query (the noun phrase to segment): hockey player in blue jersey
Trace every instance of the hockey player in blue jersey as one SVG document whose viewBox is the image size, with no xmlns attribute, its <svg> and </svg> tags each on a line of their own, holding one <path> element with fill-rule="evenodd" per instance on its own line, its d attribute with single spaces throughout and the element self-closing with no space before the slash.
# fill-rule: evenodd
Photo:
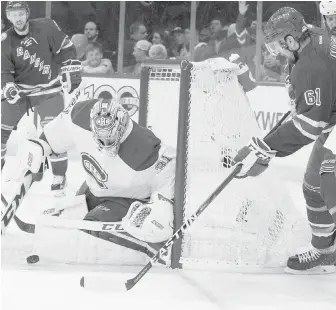
<svg viewBox="0 0 336 310">
<path fill-rule="evenodd" d="M 36 107 L 41 119 L 41 126 L 43 127 L 62 111 L 64 106 L 61 92 L 62 88 L 59 76 L 59 71 L 63 72 L 62 77 L 63 88 L 69 93 L 73 92 L 79 85 L 81 81 L 81 63 L 76 60 L 76 49 L 66 34 L 62 32 L 54 21 L 48 18 L 29 20 L 29 7 L 26 1 L 9 1 L 6 6 L 6 16 L 13 26 L 1 35 L 1 87 L 2 91 L 1 136 L 1 169 L 5 163 L 6 145 L 12 131 L 17 125 L 25 113 L 29 111 L 32 107 Z M 67 153 L 49 157 L 54 177 L 51 189 L 56 196 L 64 194 L 63 190 L 66 183 L 67 159 Z"/>
<path fill-rule="evenodd" d="M 265 28 L 265 37 L 266 45 L 271 54 L 276 55 L 281 54 L 287 57 L 293 66 L 290 76 L 294 97 L 295 112 L 291 120 L 282 124 L 279 128 L 262 140 L 255 136 L 249 145 L 242 148 L 234 159 L 235 162 L 243 162 L 243 167 L 238 177 L 257 176 L 267 168 L 271 159 L 276 156 L 281 157 L 289 156 L 306 145 L 314 142 L 314 146 L 304 175 L 303 192 L 305 198 L 308 218 L 312 233 L 311 248 L 305 252 L 292 256 L 288 259 L 286 272 L 300 274 L 336 272 L 336 217 L 334 208 L 328 205 L 321 194 L 321 188 L 320 169 L 326 152 L 323 145 L 336 124 L 336 60 L 330 56 L 329 36 L 322 29 L 309 27 L 305 22 L 302 14 L 290 7 L 283 7 L 273 14 Z"/>
<path fill-rule="evenodd" d="M 324 146 L 326 154 L 324 155 L 324 159 L 322 162 L 320 170 L 321 182 L 321 194 L 329 211 L 334 219 L 336 224 L 336 131 L 335 127 L 329 136 Z M 323 16 L 326 29 L 330 38 L 329 54 L 331 58 L 336 58 L 336 1 L 322 1 L 319 6 L 320 12 Z"/>
</svg>

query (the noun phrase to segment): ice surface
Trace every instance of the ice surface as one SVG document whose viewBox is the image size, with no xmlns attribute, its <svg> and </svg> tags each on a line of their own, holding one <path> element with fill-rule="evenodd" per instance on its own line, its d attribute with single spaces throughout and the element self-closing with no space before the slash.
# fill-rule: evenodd
<svg viewBox="0 0 336 310">
<path fill-rule="evenodd" d="M 278 275 L 220 274 L 204 272 L 151 272 L 132 290 L 128 292 L 122 292 L 106 291 L 100 292 L 82 289 L 79 284 L 79 279 L 83 273 L 79 272 L 59 270 L 52 271 L 42 270 L 6 270 L 2 273 L 2 310 L 9 310 L 27 309 L 26 310 L 93 309 L 171 309 L 257 309 L 261 310 L 265 309 L 335 309 L 336 305 L 335 288 L 336 277 L 331 275 L 302 277 L 298 276 Z M 113 271 L 107 271 L 98 275 L 122 282 L 130 275 Z"/>
<path fill-rule="evenodd" d="M 6 234 L 2 238 L 2 263 L 1 286 L 2 299 L 1 310 L 56 310 L 117 309 L 147 309 L 168 309 L 173 310 L 186 309 L 190 310 L 203 309 L 209 310 L 216 309 L 238 310 L 297 309 L 313 310 L 320 309 L 331 310 L 336 309 L 336 275 L 310 276 L 297 276 L 282 274 L 240 274 L 231 272 L 181 271 L 153 268 L 130 292 L 121 292 L 115 288 L 122 288 L 125 281 L 140 271 L 141 267 L 92 266 L 55 264 L 41 262 L 35 265 L 27 265 L 25 258 L 29 255 L 34 254 L 33 243 L 34 236 L 23 233 L 12 222 Z M 25 221 L 34 222 L 35 213 L 54 202 L 48 190 L 51 179 L 50 172 L 40 184 L 36 183 L 18 211 L 18 215 Z M 68 194 L 74 193 L 81 183 L 83 175 L 78 162 L 69 161 L 69 183 Z M 296 203 L 304 214 L 304 203 L 301 193 L 300 176 L 295 176 L 286 185 Z M 106 283 L 106 288 L 100 291 L 81 288 L 79 284 L 80 278 L 84 275 L 89 276 Z M 4 184 L 2 190 L 4 194 L 11 192 L 8 184 Z"/>
</svg>

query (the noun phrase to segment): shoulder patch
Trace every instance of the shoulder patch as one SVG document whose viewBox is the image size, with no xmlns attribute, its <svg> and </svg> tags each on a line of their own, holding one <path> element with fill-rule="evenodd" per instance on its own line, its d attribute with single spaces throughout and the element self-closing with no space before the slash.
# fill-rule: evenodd
<svg viewBox="0 0 336 310">
<path fill-rule="evenodd" d="M 4 41 L 7 37 L 7 33 L 5 32 L 1 34 L 1 41 Z"/>
</svg>

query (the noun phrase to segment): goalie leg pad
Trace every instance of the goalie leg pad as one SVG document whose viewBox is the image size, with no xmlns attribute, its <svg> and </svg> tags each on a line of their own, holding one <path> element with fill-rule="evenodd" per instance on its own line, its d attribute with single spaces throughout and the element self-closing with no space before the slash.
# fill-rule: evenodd
<svg viewBox="0 0 336 310">
<path fill-rule="evenodd" d="M 86 196 L 89 207 L 89 209 L 96 205 L 98 205 L 88 212 L 84 219 L 85 220 L 104 222 L 119 222 L 126 217 L 127 212 L 133 203 L 140 203 L 134 199 L 114 197 L 108 198 L 100 198 L 96 197 L 89 192 L 88 191 Z M 157 249 L 156 248 L 158 244 L 154 241 L 149 240 L 145 240 L 145 238 L 139 238 L 133 234 L 129 234 L 128 232 L 107 232 L 83 231 L 102 240 L 104 240 L 132 250 L 140 252 L 152 257 L 156 254 Z M 152 244 L 147 242 L 154 242 Z"/>
<path fill-rule="evenodd" d="M 146 255 L 118 245 L 93 236 L 76 229 L 67 229 L 51 227 L 43 225 L 36 225 L 35 238 L 35 253 L 39 255 L 42 262 L 45 260 L 56 262 L 74 264 L 101 264 L 128 265 L 139 265 L 147 263 L 147 259 Z"/>
<path fill-rule="evenodd" d="M 49 225 L 42 220 L 51 215 L 59 214 L 61 209 L 60 218 L 74 219 L 83 218 L 87 220 L 114 221 L 122 218 L 127 212 L 127 206 L 131 204 L 124 202 L 129 199 L 117 198 L 113 198 L 113 202 L 110 200 L 105 200 L 105 205 L 100 205 L 88 213 L 85 195 L 74 196 L 67 206 L 56 206 L 53 208 L 45 210 L 43 215 L 39 217 L 36 224 L 35 237 L 35 253 L 46 259 L 59 262 L 75 263 L 142 264 L 146 262 L 146 256 L 139 253 L 135 253 L 134 250 L 147 254 L 148 250 L 146 243 L 140 241 L 125 233 L 125 236 L 118 236 L 122 234 L 116 234 L 81 231 L 77 229 L 72 229 L 58 228 Z M 100 202 L 99 197 L 94 203 Z M 111 208 L 110 212 L 105 210 Z"/>
<path fill-rule="evenodd" d="M 62 202 L 58 203 L 54 206 L 50 208 L 42 210 L 41 213 L 42 216 L 48 215 L 51 216 L 53 215 L 60 216 L 63 218 L 70 219 L 78 219 L 82 218 L 87 214 L 88 210 L 86 202 L 86 198 L 85 195 L 78 195 L 80 196 L 76 196 L 72 197 L 70 201 L 66 203 Z"/>
</svg>

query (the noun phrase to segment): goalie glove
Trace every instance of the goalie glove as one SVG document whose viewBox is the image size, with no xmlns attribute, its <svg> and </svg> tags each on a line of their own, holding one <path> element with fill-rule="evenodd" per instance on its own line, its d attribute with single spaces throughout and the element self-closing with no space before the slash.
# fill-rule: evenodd
<svg viewBox="0 0 336 310">
<path fill-rule="evenodd" d="M 62 63 L 61 72 L 61 83 L 64 91 L 65 91 L 70 94 L 71 93 L 76 89 L 78 88 L 82 80 L 81 72 L 82 70 L 82 66 L 81 61 L 77 60 L 72 60 L 70 59 Z"/>
<path fill-rule="evenodd" d="M 125 231 L 140 240 L 153 243 L 165 241 L 173 234 L 173 202 L 158 193 L 152 195 L 150 202 L 146 203 L 138 201 L 132 203 L 127 214 L 122 221 L 122 225 Z"/>
<path fill-rule="evenodd" d="M 10 104 L 16 104 L 19 99 L 21 98 L 20 94 L 20 90 L 15 83 L 9 82 L 10 83 L 6 83 L 5 87 L 3 89 L 3 96 L 8 100 L 6 101 Z"/>
<path fill-rule="evenodd" d="M 259 175 L 268 168 L 269 163 L 272 158 L 276 156 L 276 151 L 271 150 L 267 144 L 262 140 L 256 137 L 253 137 L 249 144 L 240 149 L 234 159 L 234 163 L 242 162 L 243 165 L 240 171 L 236 177 L 239 178 L 244 178 L 248 176 L 252 176 L 254 177 Z"/>
<path fill-rule="evenodd" d="M 49 145 L 44 140 L 38 139 L 24 139 L 20 144 L 17 154 L 15 158 L 15 166 L 12 171 L 13 171 L 12 180 L 16 181 L 20 179 L 22 175 L 29 171 L 34 174 L 39 174 L 40 180 L 42 177 L 45 169 L 47 165 L 47 158 L 51 153 L 51 149 Z"/>
</svg>

